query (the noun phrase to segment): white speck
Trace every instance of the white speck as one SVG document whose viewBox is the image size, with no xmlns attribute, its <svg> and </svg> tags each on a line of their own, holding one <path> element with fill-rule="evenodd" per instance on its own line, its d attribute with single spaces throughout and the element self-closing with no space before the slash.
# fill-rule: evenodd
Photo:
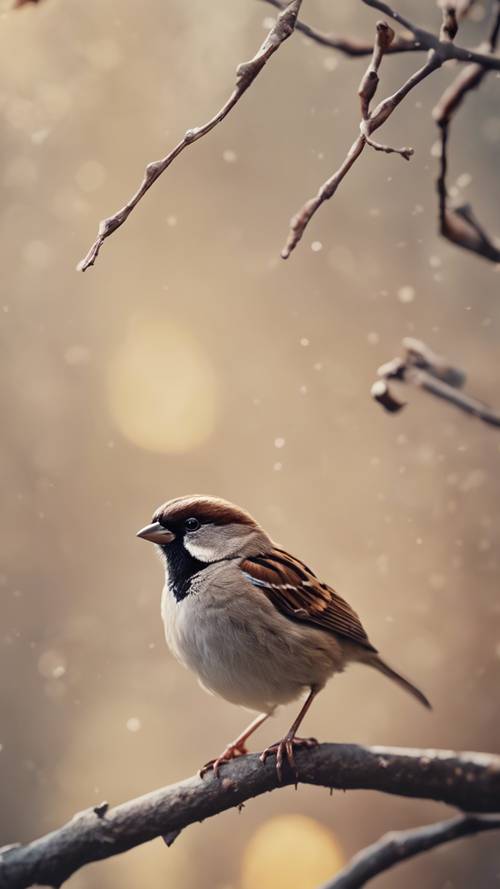
<svg viewBox="0 0 500 889">
<path fill-rule="evenodd" d="M 281 471 L 283 467 L 283 464 L 280 462 L 275 462 L 273 466 L 273 470 L 276 471 Z"/>
<path fill-rule="evenodd" d="M 399 301 L 402 303 L 410 303 L 414 301 L 415 295 L 415 289 L 409 285 L 405 285 L 400 287 L 397 293 Z"/>
<path fill-rule="evenodd" d="M 322 250 L 323 246 L 321 242 L 319 241 L 313 241 L 311 245 L 311 250 L 314 252 L 319 252 Z"/>
<path fill-rule="evenodd" d="M 468 173 L 463 173 L 457 177 L 456 183 L 459 188 L 466 188 L 472 181 L 472 176 Z"/>
<path fill-rule="evenodd" d="M 237 155 L 235 151 L 231 149 L 225 149 L 222 154 L 222 156 L 223 160 L 227 163 L 235 163 L 237 160 Z"/>
<path fill-rule="evenodd" d="M 372 331 L 367 334 L 367 340 L 370 345 L 376 345 L 380 342 L 380 337 L 378 333 Z"/>
<path fill-rule="evenodd" d="M 313 369 L 318 372 L 322 370 L 323 369 L 323 365 L 321 362 L 317 362 L 313 365 Z"/>
<path fill-rule="evenodd" d="M 299 390 L 300 394 L 305 395 L 307 394 L 308 390 L 307 386 L 305 385 L 301 385 L 299 388 Z"/>
<path fill-rule="evenodd" d="M 431 255 L 429 258 L 429 265 L 433 268 L 438 268 L 442 265 L 442 261 L 440 257 L 435 255 Z"/>
<path fill-rule="evenodd" d="M 304 347 L 306 347 L 310 345 L 310 341 L 308 338 L 304 337 L 303 336 L 300 340 L 300 345 Z"/>
<path fill-rule="evenodd" d="M 420 204 L 416 204 L 414 208 L 413 207 L 412 215 L 419 215 L 424 212 L 424 206 Z"/>
<path fill-rule="evenodd" d="M 36 131 L 31 134 L 31 140 L 33 144 L 38 145 L 42 144 L 46 140 L 50 133 L 50 131 L 47 127 Z"/>
<path fill-rule="evenodd" d="M 171 215 L 167 217 L 167 225 L 171 227 L 175 227 L 177 224 L 177 218 L 175 215 Z"/>
<path fill-rule="evenodd" d="M 38 672 L 45 678 L 53 678 L 60 679 L 66 672 L 66 659 L 61 653 L 50 649 L 42 653 L 38 660 Z"/>
<path fill-rule="evenodd" d="M 126 726 L 127 730 L 133 733 L 139 732 L 142 726 L 140 719 L 136 717 L 131 717 L 126 721 Z"/>
<path fill-rule="evenodd" d="M 285 445 L 285 439 L 281 437 L 277 437 L 276 439 L 275 437 L 274 444 L 275 448 L 280 449 L 284 447 Z"/>
<path fill-rule="evenodd" d="M 330 72 L 335 71 L 338 66 L 338 61 L 336 57 L 332 54 L 327 56 L 323 59 L 323 68 Z"/>
<path fill-rule="evenodd" d="M 470 471 L 466 476 L 460 486 L 460 491 L 466 492 L 477 489 L 485 483 L 487 476 L 483 470 L 478 468 Z"/>
<path fill-rule="evenodd" d="M 430 153 L 433 158 L 440 158 L 441 156 L 442 151 L 441 142 L 439 141 L 435 141 L 437 142 L 434 142 L 431 148 Z"/>
<path fill-rule="evenodd" d="M 266 16 L 262 21 L 262 25 L 263 29 L 270 31 L 274 26 L 276 22 L 274 18 L 269 16 Z"/>
</svg>

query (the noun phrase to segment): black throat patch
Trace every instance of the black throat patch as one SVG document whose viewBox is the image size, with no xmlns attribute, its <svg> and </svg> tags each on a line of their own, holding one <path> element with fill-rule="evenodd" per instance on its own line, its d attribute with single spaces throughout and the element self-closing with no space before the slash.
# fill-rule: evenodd
<svg viewBox="0 0 500 889">
<path fill-rule="evenodd" d="M 188 596 L 191 591 L 191 582 L 193 577 L 201 571 L 208 567 L 209 563 L 199 561 L 190 554 L 185 547 L 181 536 L 176 538 L 172 543 L 162 548 L 168 566 L 169 586 L 177 602 L 181 601 Z"/>
</svg>

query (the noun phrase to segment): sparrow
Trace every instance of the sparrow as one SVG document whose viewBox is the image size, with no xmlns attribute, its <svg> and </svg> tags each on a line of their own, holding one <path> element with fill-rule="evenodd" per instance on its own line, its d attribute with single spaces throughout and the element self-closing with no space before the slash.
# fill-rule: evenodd
<svg viewBox="0 0 500 889">
<path fill-rule="evenodd" d="M 297 738 L 297 731 L 314 699 L 333 675 L 342 672 L 349 663 L 361 663 L 376 669 L 430 708 L 428 698 L 414 685 L 386 664 L 370 641 L 355 610 L 330 586 L 320 581 L 308 566 L 273 542 L 266 532 L 248 512 L 229 502 L 212 496 L 193 495 L 170 500 L 155 511 L 152 523 L 140 530 L 136 536 L 156 544 L 164 564 L 166 577 L 160 605 L 167 644 L 180 663 L 194 672 L 205 690 L 259 714 L 248 727 L 214 759 L 200 769 L 202 775 L 212 769 L 217 777 L 222 764 L 247 753 L 246 740 L 281 706 L 308 694 L 286 737 L 262 751 L 261 761 L 274 753 L 279 781 L 286 762 L 295 770 L 294 749 L 317 744 L 315 738 Z"/>
</svg>

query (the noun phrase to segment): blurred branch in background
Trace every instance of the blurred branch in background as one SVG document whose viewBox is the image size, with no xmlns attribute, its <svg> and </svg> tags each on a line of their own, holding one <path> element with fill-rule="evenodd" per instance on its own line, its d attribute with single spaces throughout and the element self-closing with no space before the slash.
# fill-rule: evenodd
<svg viewBox="0 0 500 889">
<path fill-rule="evenodd" d="M 320 889 L 359 889 L 376 876 L 403 861 L 454 840 L 486 831 L 500 829 L 500 817 L 466 815 L 418 828 L 388 833 L 379 840 L 356 855 L 346 867 L 331 880 L 324 884 Z"/>
<path fill-rule="evenodd" d="M 277 51 L 283 42 L 293 33 L 302 0 L 291 0 L 282 11 L 255 56 L 250 60 L 239 65 L 236 74 L 237 79 L 235 88 L 221 109 L 206 124 L 188 130 L 182 139 L 172 151 L 160 160 L 147 165 L 144 178 L 138 190 L 121 210 L 100 223 L 98 236 L 84 259 L 78 264 L 77 270 L 84 271 L 94 264 L 104 240 L 121 226 L 158 177 L 162 174 L 185 148 L 207 134 L 225 118 L 250 86 L 273 54 Z"/>
<path fill-rule="evenodd" d="M 380 367 L 377 372 L 380 379 L 373 384 L 371 391 L 372 397 L 390 413 L 397 413 L 407 404 L 396 398 L 389 386 L 388 381 L 393 380 L 410 384 L 454 405 L 462 410 L 479 418 L 484 422 L 500 428 L 500 415 L 484 403 L 460 391 L 466 380 L 465 373 L 461 370 L 450 366 L 445 359 L 437 355 L 425 344 L 415 339 L 408 337 L 402 340 L 403 356 L 395 358 Z"/>
<path fill-rule="evenodd" d="M 407 33 L 396 36 L 384 21 L 377 24 L 377 37 L 374 46 L 353 39 L 326 35 L 297 20 L 302 0 L 293 0 L 287 5 L 277 0 L 266 0 L 280 10 L 277 20 L 254 58 L 238 67 L 236 86 L 228 99 L 216 115 L 203 125 L 189 130 L 173 150 L 160 160 L 147 165 L 144 178 L 138 190 L 119 211 L 101 222 L 96 240 L 78 267 L 82 272 L 93 265 L 106 238 L 123 225 L 132 211 L 156 180 L 186 147 L 204 136 L 225 118 L 253 82 L 268 60 L 296 28 L 318 43 L 351 56 L 360 56 L 373 52 L 372 60 L 360 87 L 363 115 L 359 135 L 338 170 L 323 183 L 315 197 L 307 201 L 291 221 L 289 236 L 281 254 L 285 260 L 296 247 L 313 215 L 325 201 L 330 199 L 367 144 L 379 151 L 399 154 L 408 160 L 413 153 L 412 148 L 396 149 L 372 141 L 371 134 L 382 125 L 411 90 L 445 62 L 451 60 L 469 63 L 467 68 L 443 96 L 434 113 L 441 131 L 441 169 L 438 181 L 440 231 L 443 236 L 458 246 L 476 253 L 493 262 L 500 262 L 500 251 L 480 226 L 467 205 L 455 208 L 447 207 L 446 173 L 448 128 L 451 115 L 459 106 L 465 93 L 478 86 L 489 70 L 500 70 L 500 59 L 494 55 L 500 24 L 499 5 L 484 52 L 466 49 L 453 43 L 459 20 L 466 17 L 475 1 L 441 3 L 443 20 L 439 37 L 419 27 L 379 0 L 362 0 L 365 4 L 383 13 L 405 29 Z M 370 113 L 368 109 L 378 84 L 377 69 L 383 54 L 419 50 L 428 52 L 427 62 L 407 80 L 393 95 L 388 97 Z M 380 28 L 393 35 L 382 47 L 380 40 Z M 364 97 L 369 84 L 373 87 L 368 98 Z"/>
<path fill-rule="evenodd" d="M 495 263 L 500 263 L 500 246 L 496 245 L 482 228 L 476 219 L 469 204 L 450 206 L 446 181 L 448 162 L 448 146 L 449 130 L 452 118 L 460 107 L 465 97 L 470 91 L 479 87 L 487 73 L 487 69 L 480 65 L 473 63 L 462 70 L 441 97 L 432 113 L 440 132 L 440 163 L 437 181 L 439 230 L 442 236 L 458 246 L 475 253 Z M 490 34 L 487 42 L 481 48 L 486 52 L 495 53 L 500 29 L 500 0 L 496 0 Z"/>
<path fill-rule="evenodd" d="M 333 197 L 339 185 L 367 144 L 380 151 L 400 154 L 408 161 L 413 153 L 413 149 L 393 149 L 388 146 L 375 143 L 370 138 L 372 133 L 382 125 L 411 90 L 450 59 L 473 62 L 466 70 L 466 84 L 471 79 L 470 68 L 474 68 L 474 77 L 478 84 L 489 70 L 500 69 L 500 59 L 493 56 L 498 34 L 498 14 L 495 18 L 490 37 L 485 49 L 491 55 L 462 49 L 453 43 L 460 19 L 466 16 L 473 3 L 442 3 L 442 22 L 439 38 L 419 27 L 379 0 L 362 0 L 365 4 L 387 15 L 413 35 L 414 42 L 423 50 L 429 51 L 426 64 L 412 75 L 394 94 L 383 101 L 370 114 L 368 105 L 376 90 L 378 79 L 373 79 L 375 54 L 381 25 L 388 27 L 386 23 L 377 22 L 377 34 L 372 61 L 362 81 L 359 92 L 361 98 L 363 119 L 360 125 L 360 135 L 353 144 L 340 168 L 322 184 L 316 196 L 305 203 L 291 221 L 289 236 L 281 254 L 285 260 L 297 245 L 312 217 L 323 203 Z M 453 217 L 450 210 L 447 225 L 441 221 L 441 233 L 458 246 L 471 250 L 498 263 L 500 256 L 470 213 L 464 217 L 464 208 L 459 208 Z M 440 177 L 440 219 L 444 221 L 446 196 L 444 170 Z M 369 96 L 368 103 L 364 103 L 364 94 L 370 78 L 373 88 Z M 446 164 L 446 142 L 447 130 L 442 130 L 444 137 L 442 163 Z M 465 86 L 463 93 L 472 88 Z M 387 46 L 382 53 L 389 51 Z"/>
<path fill-rule="evenodd" d="M 105 803 L 77 814 L 63 827 L 26 845 L 12 846 L 0 851 L 0 889 L 22 889 L 37 884 L 59 887 L 68 877 L 85 864 L 110 857 L 161 836 L 169 843 L 188 825 L 242 804 L 247 800 L 279 787 L 297 783 L 296 773 L 287 767 L 280 785 L 273 760 L 263 765 L 258 754 L 242 757 L 225 766 L 221 779 L 194 777 L 135 799 L 111 809 Z M 347 744 L 322 744 L 315 748 L 297 752 L 296 761 L 300 782 L 335 789 L 369 789 L 402 796 L 443 802 L 466 811 L 486 813 L 500 812 L 500 757 L 491 754 L 375 747 L 370 748 Z"/>
</svg>

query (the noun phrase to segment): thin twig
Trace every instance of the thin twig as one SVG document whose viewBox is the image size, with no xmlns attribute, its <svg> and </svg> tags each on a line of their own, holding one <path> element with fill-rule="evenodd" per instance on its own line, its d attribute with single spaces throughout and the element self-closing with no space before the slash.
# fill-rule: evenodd
<svg viewBox="0 0 500 889">
<path fill-rule="evenodd" d="M 58 887 L 74 872 L 87 863 L 110 857 L 160 836 L 165 836 L 169 841 L 188 825 L 240 805 L 253 797 L 297 782 L 297 774 L 286 766 L 280 784 L 272 758 L 264 765 L 255 754 L 242 757 L 224 766 L 220 779 L 194 777 L 115 807 L 97 812 L 92 808 L 80 813 L 62 827 L 43 837 L 25 845 L 12 847 L 0 853 L 0 889 L 24 889 L 35 884 Z M 487 813 L 500 812 L 500 757 L 488 754 L 357 746 L 349 744 L 322 744 L 315 748 L 297 752 L 296 757 L 299 783 L 342 789 L 370 789 L 397 795 L 443 802 L 468 811 Z"/>
<path fill-rule="evenodd" d="M 430 32 L 412 23 L 388 5 L 380 0 L 362 0 L 362 2 L 391 18 L 407 30 L 414 34 L 415 38 L 419 41 L 424 49 L 433 49 L 440 55 L 442 63 L 453 59 L 462 62 L 475 62 L 489 70 L 500 70 L 500 58 L 465 48 L 443 38 L 443 36 L 438 37 Z M 447 11 L 445 6 L 443 12 Z"/>
<path fill-rule="evenodd" d="M 296 23 L 296 29 L 321 46 L 338 51 L 349 57 L 363 57 L 373 54 L 373 43 L 361 40 L 355 37 L 345 37 L 321 32 L 298 19 Z M 412 35 L 398 35 L 387 50 L 387 54 L 397 54 L 407 52 L 420 52 L 425 50 Z M 286 4 L 281 0 L 262 0 L 280 10 L 284 9 Z"/>
<path fill-rule="evenodd" d="M 434 396 L 447 402 L 493 426 L 500 427 L 500 414 L 484 403 L 460 391 L 466 379 L 463 371 L 451 366 L 440 356 L 434 354 L 430 348 L 423 343 L 412 338 L 404 338 L 403 343 L 403 356 L 394 359 L 380 367 L 377 372 L 379 378 L 373 385 L 371 391 L 372 396 L 388 413 L 397 413 L 407 404 L 395 396 L 389 384 L 391 380 L 410 384 L 427 392 Z"/>
<path fill-rule="evenodd" d="M 227 116 L 253 82 L 267 62 L 287 38 L 293 33 L 302 0 L 291 0 L 280 14 L 257 53 L 251 60 L 240 64 L 237 69 L 237 79 L 235 88 L 220 110 L 204 125 L 188 130 L 181 141 L 163 158 L 147 165 L 144 178 L 137 191 L 124 206 L 112 216 L 101 221 L 96 240 L 83 260 L 78 264 L 77 270 L 84 271 L 94 264 L 104 241 L 115 231 L 122 226 L 130 214 L 152 185 L 186 147 L 192 144 L 207 134 Z"/>
<path fill-rule="evenodd" d="M 469 92 L 479 87 L 488 72 L 483 66 L 473 63 L 464 68 L 457 76 L 453 82 L 444 92 L 433 111 L 433 117 L 440 131 L 439 169 L 436 184 L 438 196 L 438 217 L 440 234 L 449 241 L 486 259 L 495 263 L 500 263 L 500 247 L 486 232 L 475 217 L 470 204 L 450 205 L 446 181 L 448 165 L 448 146 L 451 121 Z M 500 0 L 497 0 L 489 37 L 483 49 L 492 54 L 496 49 L 500 28 Z"/>
<path fill-rule="evenodd" d="M 360 889 L 371 879 L 407 859 L 454 840 L 486 831 L 500 829 L 500 817 L 466 815 L 418 828 L 388 833 L 375 843 L 360 852 L 332 879 L 323 884 L 321 889 Z"/>
<path fill-rule="evenodd" d="M 360 134 L 350 148 L 344 161 L 335 173 L 322 184 L 316 196 L 306 202 L 290 222 L 290 230 L 286 243 L 281 252 L 282 259 L 287 259 L 300 241 L 310 220 L 324 202 L 332 198 L 342 181 L 364 149 L 366 145 L 387 153 L 398 153 L 408 161 L 413 153 L 413 148 L 394 148 L 373 141 L 371 137 L 373 132 L 381 126 L 399 105 L 409 92 L 442 64 L 441 57 L 436 49 L 431 49 L 425 64 L 419 69 L 393 94 L 380 103 L 372 112 L 368 112 L 365 98 L 361 97 L 362 105 L 362 120 L 360 126 Z M 369 89 L 371 71 L 376 51 L 379 57 L 378 65 L 385 51 L 378 46 L 380 39 L 380 27 L 388 28 L 387 23 L 378 21 L 374 54 L 360 86 Z M 378 83 L 378 76 L 374 88 Z"/>
</svg>

